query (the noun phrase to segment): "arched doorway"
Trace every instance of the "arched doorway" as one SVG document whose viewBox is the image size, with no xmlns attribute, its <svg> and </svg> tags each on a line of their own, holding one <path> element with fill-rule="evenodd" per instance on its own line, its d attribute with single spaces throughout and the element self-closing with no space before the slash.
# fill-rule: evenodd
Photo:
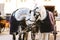
<svg viewBox="0 0 60 40">
<path fill-rule="evenodd" d="M 55 8 L 55 6 L 45 6 L 46 10 L 48 10 L 52 12 L 54 12 Z"/>
</svg>

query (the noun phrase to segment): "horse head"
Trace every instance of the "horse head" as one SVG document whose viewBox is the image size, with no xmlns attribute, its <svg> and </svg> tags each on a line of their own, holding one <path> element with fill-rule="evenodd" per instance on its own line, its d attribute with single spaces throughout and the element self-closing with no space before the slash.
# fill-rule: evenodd
<svg viewBox="0 0 60 40">
<path fill-rule="evenodd" d="M 37 7 L 31 11 L 31 15 L 30 20 L 31 22 L 35 22 L 39 20 L 44 20 L 46 17 L 46 11 L 44 7 Z"/>
</svg>

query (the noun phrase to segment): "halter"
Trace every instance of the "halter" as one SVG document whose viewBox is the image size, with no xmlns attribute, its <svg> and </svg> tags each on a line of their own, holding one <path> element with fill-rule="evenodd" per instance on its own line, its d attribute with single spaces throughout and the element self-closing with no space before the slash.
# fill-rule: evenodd
<svg viewBox="0 0 60 40">
<path fill-rule="evenodd" d="M 25 20 L 28 21 L 28 20 L 32 22 L 34 22 L 38 21 L 40 15 L 41 18 L 41 14 L 35 10 L 39 9 L 37 6 L 34 10 L 30 10 L 29 14 L 30 13 L 33 11 L 34 13 L 34 17 L 37 19 L 34 21 L 29 19 Z M 36 15 L 37 12 L 39 15 Z"/>
<path fill-rule="evenodd" d="M 38 21 L 38 17 L 40 16 L 41 18 L 41 16 L 40 12 L 35 11 L 40 8 L 36 7 L 34 10 L 34 16 L 36 16 L 35 19 L 36 17 L 36 21 Z M 39 15 L 37 15 L 35 14 L 38 13 Z"/>
<path fill-rule="evenodd" d="M 40 8 L 37 7 L 33 10 L 32 10 L 34 13 L 34 15 L 36 19 L 35 21 L 29 20 L 33 22 L 39 21 L 38 20 L 40 15 L 41 18 L 41 16 L 40 12 L 35 11 Z M 38 13 L 38 15 L 35 14 Z"/>
</svg>

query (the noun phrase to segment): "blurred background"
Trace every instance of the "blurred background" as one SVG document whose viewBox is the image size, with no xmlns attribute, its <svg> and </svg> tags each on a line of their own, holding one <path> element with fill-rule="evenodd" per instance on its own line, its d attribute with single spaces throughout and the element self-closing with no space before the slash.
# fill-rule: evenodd
<svg viewBox="0 0 60 40">
<path fill-rule="evenodd" d="M 60 5 L 60 0 L 0 0 L 0 16 L 1 18 L 0 19 L 2 18 L 3 20 L 1 22 L 1 19 L 0 21 L 3 25 L 0 29 L 0 35 L 5 34 L 9 34 L 9 28 L 10 24 L 9 23 L 9 19 L 13 11 L 17 9 L 22 7 L 26 7 L 30 9 L 33 9 L 37 3 L 39 7 L 39 5 L 44 5 L 46 9 L 52 11 L 52 12 L 56 11 L 58 16 L 56 18 L 55 16 L 56 24 L 56 29 L 58 34 L 57 35 L 57 40 L 59 40 L 60 34 L 60 7 L 59 3 Z M 1 39 L 3 40 L 2 37 L 4 36 L 0 36 Z M 5 39 L 6 39 L 6 38 L 5 37 Z"/>
</svg>

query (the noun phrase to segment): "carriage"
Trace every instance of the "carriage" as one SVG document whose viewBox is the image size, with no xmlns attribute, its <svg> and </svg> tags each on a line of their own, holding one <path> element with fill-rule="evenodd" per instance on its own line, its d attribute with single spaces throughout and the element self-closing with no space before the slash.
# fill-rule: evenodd
<svg viewBox="0 0 60 40">
<path fill-rule="evenodd" d="M 4 31 L 5 27 L 5 19 L 1 17 L 0 18 L 0 33 Z"/>
<path fill-rule="evenodd" d="M 53 35 L 54 35 L 54 40 L 56 40 L 57 31 L 56 26 L 57 28 L 56 23 L 55 17 L 59 16 L 58 15 L 57 10 L 55 10 L 55 6 L 45 6 L 46 10 L 48 10 L 52 12 L 54 16 L 55 24 Z"/>
<path fill-rule="evenodd" d="M 5 18 L 5 17 L 0 16 L 0 33 L 2 33 L 5 29 L 5 28 L 9 27 L 10 24 L 9 23 Z"/>
</svg>

